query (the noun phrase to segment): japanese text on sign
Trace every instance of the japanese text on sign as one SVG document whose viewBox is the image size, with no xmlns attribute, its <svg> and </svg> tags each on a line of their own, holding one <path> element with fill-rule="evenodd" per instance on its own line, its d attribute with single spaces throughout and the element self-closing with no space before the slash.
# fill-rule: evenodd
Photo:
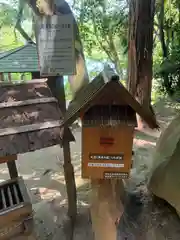
<svg viewBox="0 0 180 240">
<path fill-rule="evenodd" d="M 124 164 L 120 164 L 106 163 L 88 163 L 88 167 L 95 167 L 110 168 L 124 168 Z"/>
<path fill-rule="evenodd" d="M 123 154 L 115 155 L 117 154 L 112 155 L 114 154 L 110 155 L 96 154 L 90 154 L 90 160 L 123 160 Z"/>
<path fill-rule="evenodd" d="M 44 16 L 41 21 L 40 27 L 39 42 L 38 47 L 39 45 L 39 56 L 40 68 L 41 76 L 47 76 L 68 75 L 72 75 L 76 74 L 75 48 L 74 34 L 73 27 L 73 16 L 69 14 L 63 15 Z"/>
<path fill-rule="evenodd" d="M 107 179 L 114 179 L 112 178 L 118 179 L 118 178 L 122 179 L 126 179 L 130 176 L 129 175 L 128 173 L 112 172 L 105 172 L 104 174 L 104 178 Z"/>
</svg>

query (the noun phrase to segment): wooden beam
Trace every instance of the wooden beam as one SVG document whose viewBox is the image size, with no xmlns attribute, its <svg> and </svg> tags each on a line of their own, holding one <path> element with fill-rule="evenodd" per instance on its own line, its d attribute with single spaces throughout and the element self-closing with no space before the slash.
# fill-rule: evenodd
<svg viewBox="0 0 180 240">
<path fill-rule="evenodd" d="M 0 129 L 0 136 L 4 136 L 16 134 L 35 131 L 46 129 L 52 128 L 59 127 L 61 123 L 61 121 L 50 121 L 52 122 L 36 123 L 38 124 L 25 125 L 17 127 L 13 127 L 9 128 Z"/>
<path fill-rule="evenodd" d="M 4 77 L 3 73 L 0 73 L 0 81 L 3 82 L 4 81 Z"/>
<path fill-rule="evenodd" d="M 10 83 L 12 81 L 11 77 L 11 73 L 8 73 L 8 79 Z"/>
<path fill-rule="evenodd" d="M 30 105 L 37 104 L 53 103 L 56 102 L 57 104 L 57 100 L 53 97 L 49 97 L 45 98 L 33 99 L 24 100 L 24 101 L 4 102 L 0 103 L 0 109 L 12 107 L 17 107 Z"/>
<path fill-rule="evenodd" d="M 70 146 L 69 141 L 65 138 L 66 136 L 66 132 L 68 129 L 66 126 L 64 129 L 64 136 L 62 146 L 63 144 L 64 163 L 63 168 L 64 166 L 64 172 L 66 185 L 68 200 L 68 215 L 71 221 L 72 230 L 70 234 L 71 236 L 73 233 L 73 228 L 77 213 L 77 201 L 76 186 L 75 181 L 74 170 L 73 166 L 71 162 L 71 157 Z M 49 77 L 47 82 L 49 87 L 50 88 L 53 95 L 54 96 L 58 99 L 58 103 L 63 115 L 65 114 L 66 110 L 66 104 L 65 93 L 63 77 Z"/>
<path fill-rule="evenodd" d="M 45 78 L 43 79 L 35 79 L 27 81 L 21 81 L 21 79 L 18 83 L 18 81 L 8 82 L 0 82 L 0 86 L 16 86 L 17 85 L 18 86 L 26 84 L 30 84 L 41 83 L 46 83 L 47 81 L 47 79 Z"/>
<path fill-rule="evenodd" d="M 14 161 L 8 161 L 7 164 L 9 172 L 10 178 L 13 179 L 17 178 L 18 176 L 18 171 L 16 166 L 16 162 Z"/>
<path fill-rule="evenodd" d="M 0 157 L 0 164 L 5 163 L 7 163 L 8 171 L 9 169 L 9 174 L 12 180 L 13 179 L 14 179 L 18 177 L 18 173 L 15 160 L 17 160 L 17 155 L 12 155 L 8 156 Z"/>
<path fill-rule="evenodd" d="M 17 155 L 12 155 L 8 156 L 0 157 L 0 164 L 5 163 L 9 161 L 13 161 L 17 160 Z"/>
</svg>

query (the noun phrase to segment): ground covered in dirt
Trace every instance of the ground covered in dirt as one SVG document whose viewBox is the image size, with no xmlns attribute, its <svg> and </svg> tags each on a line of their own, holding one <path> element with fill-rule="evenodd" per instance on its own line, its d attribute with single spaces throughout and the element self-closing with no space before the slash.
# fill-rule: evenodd
<svg viewBox="0 0 180 240">
<path fill-rule="evenodd" d="M 143 132 L 137 131 L 134 143 L 134 148 L 135 154 L 133 158 L 133 168 L 131 174 L 131 178 L 125 182 L 126 192 L 126 197 L 124 203 L 125 207 L 125 211 L 118 227 L 118 240 L 163 240 L 167 239 L 176 240 L 180 240 L 180 221 L 175 212 L 168 204 L 161 200 L 153 198 L 146 188 L 148 176 L 152 161 L 152 155 L 157 140 L 161 132 L 148 130 Z M 64 240 L 68 234 L 69 228 L 69 224 L 66 217 L 67 207 L 67 203 L 66 192 L 63 174 L 63 156 L 62 151 L 58 146 L 31 153 L 20 155 L 17 163 L 20 175 L 22 175 L 29 190 L 32 200 L 34 212 L 34 218 L 35 226 L 34 237 L 29 237 L 29 240 L 34 239 L 47 240 Z M 75 170 L 77 190 L 78 192 L 78 207 L 79 213 L 74 233 L 74 240 L 93 240 L 89 210 L 88 197 L 90 189 L 89 182 L 81 179 L 80 173 L 81 163 L 81 148 L 80 144 L 81 138 L 81 129 L 77 127 L 74 131 L 76 142 L 71 144 L 72 157 Z M 162 100 L 155 104 L 155 109 L 162 131 L 178 112 L 178 105 L 175 105 L 168 101 Z M 0 167 L 0 180 L 2 181 L 9 178 L 6 166 L 2 164 Z M 18 238 L 18 240 L 28 239 L 27 237 Z"/>
</svg>

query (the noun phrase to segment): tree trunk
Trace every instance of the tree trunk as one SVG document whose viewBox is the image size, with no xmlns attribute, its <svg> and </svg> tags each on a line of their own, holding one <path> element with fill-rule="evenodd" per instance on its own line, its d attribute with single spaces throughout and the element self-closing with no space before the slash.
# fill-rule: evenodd
<svg viewBox="0 0 180 240">
<path fill-rule="evenodd" d="M 168 57 L 168 50 L 165 39 L 164 28 L 164 0 L 161 0 L 160 3 L 160 12 L 158 18 L 159 26 L 160 38 L 162 50 L 164 60 L 165 59 Z"/>
<path fill-rule="evenodd" d="M 153 62 L 152 58 L 153 46 L 153 35 L 154 13 L 154 8 L 155 4 L 154 0 L 131 0 L 130 5 L 129 33 L 129 52 L 128 57 L 129 65 L 128 74 L 129 72 L 128 81 L 128 89 L 133 96 L 137 99 L 140 104 L 152 111 L 151 104 L 152 77 L 152 66 Z M 147 126 L 138 116 L 138 126 L 141 128 Z"/>
</svg>

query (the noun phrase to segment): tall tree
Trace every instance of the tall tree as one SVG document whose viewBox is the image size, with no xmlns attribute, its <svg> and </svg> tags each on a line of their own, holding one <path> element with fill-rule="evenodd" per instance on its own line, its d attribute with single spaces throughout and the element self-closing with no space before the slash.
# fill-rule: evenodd
<svg viewBox="0 0 180 240">
<path fill-rule="evenodd" d="M 90 56 L 93 49 L 97 49 L 95 51 L 104 53 L 104 58 L 106 58 L 113 63 L 117 72 L 123 77 L 123 70 L 127 67 L 123 65 L 126 61 L 126 54 L 124 54 L 127 50 L 127 42 L 128 20 L 128 7 L 126 3 L 122 0 L 114 0 L 110 1 L 100 0 L 89 0 L 85 1 L 81 0 L 77 0 L 74 6 L 80 29 L 82 38 L 86 49 Z"/>
<path fill-rule="evenodd" d="M 131 0 L 129 7 L 130 10 L 129 15 L 129 52 L 128 57 L 129 65 L 128 74 L 129 72 L 128 81 L 128 88 L 131 94 L 138 100 L 140 104 L 141 104 L 152 111 L 151 104 L 152 76 L 152 70 L 153 62 L 152 58 L 153 48 L 153 30 L 154 18 L 155 0 Z M 139 118 L 139 126 L 144 123 Z"/>
<path fill-rule="evenodd" d="M 157 0 L 156 5 L 156 9 L 155 28 L 157 33 L 158 33 L 161 50 L 160 64 L 160 68 L 156 70 L 158 70 L 158 74 L 161 78 L 161 83 L 162 87 L 169 96 L 173 96 L 177 89 L 180 90 L 180 53 L 179 49 L 180 41 L 180 5 L 179 1 L 175 0 L 168 1 L 166 0 Z"/>
</svg>

